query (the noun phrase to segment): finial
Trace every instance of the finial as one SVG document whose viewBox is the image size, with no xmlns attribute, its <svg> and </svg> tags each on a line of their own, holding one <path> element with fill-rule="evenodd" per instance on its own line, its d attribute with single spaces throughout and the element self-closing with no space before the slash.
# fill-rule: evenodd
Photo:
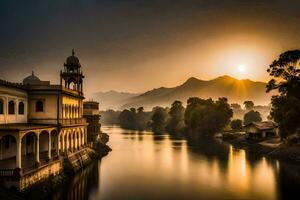
<svg viewBox="0 0 300 200">
<path fill-rule="evenodd" d="M 73 48 L 72 50 L 72 56 L 76 55 L 75 54 L 75 52 Z"/>
<path fill-rule="evenodd" d="M 34 71 L 32 71 L 32 76 L 34 76 Z"/>
</svg>

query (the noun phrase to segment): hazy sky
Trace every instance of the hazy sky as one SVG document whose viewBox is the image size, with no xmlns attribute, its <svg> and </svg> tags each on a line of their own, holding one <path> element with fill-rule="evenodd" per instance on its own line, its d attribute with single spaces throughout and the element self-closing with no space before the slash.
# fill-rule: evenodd
<svg viewBox="0 0 300 200">
<path fill-rule="evenodd" d="M 300 48 L 300 0 L 162 0 L 102 0 L 0 0 L 0 21 L 1 25 L 0 38 L 0 78 L 19 82 L 33 70 L 42 80 L 49 80 L 53 83 L 59 83 L 59 73 L 67 56 L 71 55 L 71 49 L 75 48 L 76 54 L 80 59 L 86 77 L 85 84 L 85 91 L 89 93 L 97 91 L 116 90 L 139 92 L 162 86 L 175 86 L 191 76 L 203 79 L 210 79 L 220 75 L 227 74 L 240 78 L 247 78 L 264 81 L 268 79 L 266 68 L 280 53 L 286 50 Z"/>
</svg>

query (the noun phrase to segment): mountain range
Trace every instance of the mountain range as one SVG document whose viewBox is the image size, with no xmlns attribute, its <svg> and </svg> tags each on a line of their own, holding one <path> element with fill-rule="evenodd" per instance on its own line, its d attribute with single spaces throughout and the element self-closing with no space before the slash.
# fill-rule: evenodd
<svg viewBox="0 0 300 200">
<path fill-rule="evenodd" d="M 216 99 L 220 97 L 226 97 L 230 103 L 242 103 L 247 100 L 252 100 L 257 105 L 269 105 L 272 94 L 266 92 L 266 83 L 262 82 L 257 82 L 247 79 L 239 80 L 226 75 L 210 80 L 202 80 L 192 77 L 187 80 L 182 84 L 178 86 L 169 88 L 162 87 L 148 91 L 142 94 L 121 93 L 115 91 L 111 91 L 107 93 L 99 93 L 93 98 L 99 101 L 103 108 L 108 104 L 113 105 L 111 108 L 120 109 L 143 106 L 146 110 L 150 110 L 155 106 L 170 106 L 174 100 L 180 100 L 185 104 L 188 98 L 190 97 L 211 98 Z"/>
</svg>

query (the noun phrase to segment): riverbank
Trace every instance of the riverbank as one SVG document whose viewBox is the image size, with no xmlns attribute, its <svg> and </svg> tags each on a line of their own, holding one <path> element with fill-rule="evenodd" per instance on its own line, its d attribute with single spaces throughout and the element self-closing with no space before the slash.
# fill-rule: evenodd
<svg viewBox="0 0 300 200">
<path fill-rule="evenodd" d="M 231 144 L 233 147 L 247 150 L 251 152 L 275 159 L 286 161 L 294 162 L 298 164 L 300 163 L 300 141 L 296 140 L 290 141 L 292 140 L 288 140 L 283 142 L 278 138 L 274 138 L 269 140 L 261 141 L 255 141 L 247 140 L 244 135 L 238 134 L 235 136 L 232 134 L 229 136 L 222 137 L 224 142 Z"/>
</svg>

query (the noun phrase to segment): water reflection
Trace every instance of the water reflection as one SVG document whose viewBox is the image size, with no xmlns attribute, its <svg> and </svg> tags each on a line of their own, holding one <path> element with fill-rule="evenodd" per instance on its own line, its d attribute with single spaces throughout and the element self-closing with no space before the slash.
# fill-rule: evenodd
<svg viewBox="0 0 300 200">
<path fill-rule="evenodd" d="M 88 197 L 92 200 L 101 199 L 106 200 L 163 199 L 187 199 L 191 200 L 196 199 L 277 199 L 286 198 L 288 193 L 300 187 L 300 175 L 299 167 L 282 164 L 277 161 L 268 160 L 263 157 L 254 156 L 250 153 L 243 150 L 239 150 L 219 142 L 203 141 L 197 144 L 191 144 L 180 138 L 175 138 L 168 135 L 154 135 L 150 132 L 129 131 L 116 127 L 104 127 L 104 131 L 110 134 L 110 144 L 113 151 L 99 163 L 83 174 L 69 186 L 67 195 L 65 199 L 85 199 Z M 293 187 L 286 187 L 290 184 L 291 179 L 293 182 Z M 290 171 L 294 167 L 295 173 Z M 99 174 L 101 168 L 101 177 Z"/>
</svg>

